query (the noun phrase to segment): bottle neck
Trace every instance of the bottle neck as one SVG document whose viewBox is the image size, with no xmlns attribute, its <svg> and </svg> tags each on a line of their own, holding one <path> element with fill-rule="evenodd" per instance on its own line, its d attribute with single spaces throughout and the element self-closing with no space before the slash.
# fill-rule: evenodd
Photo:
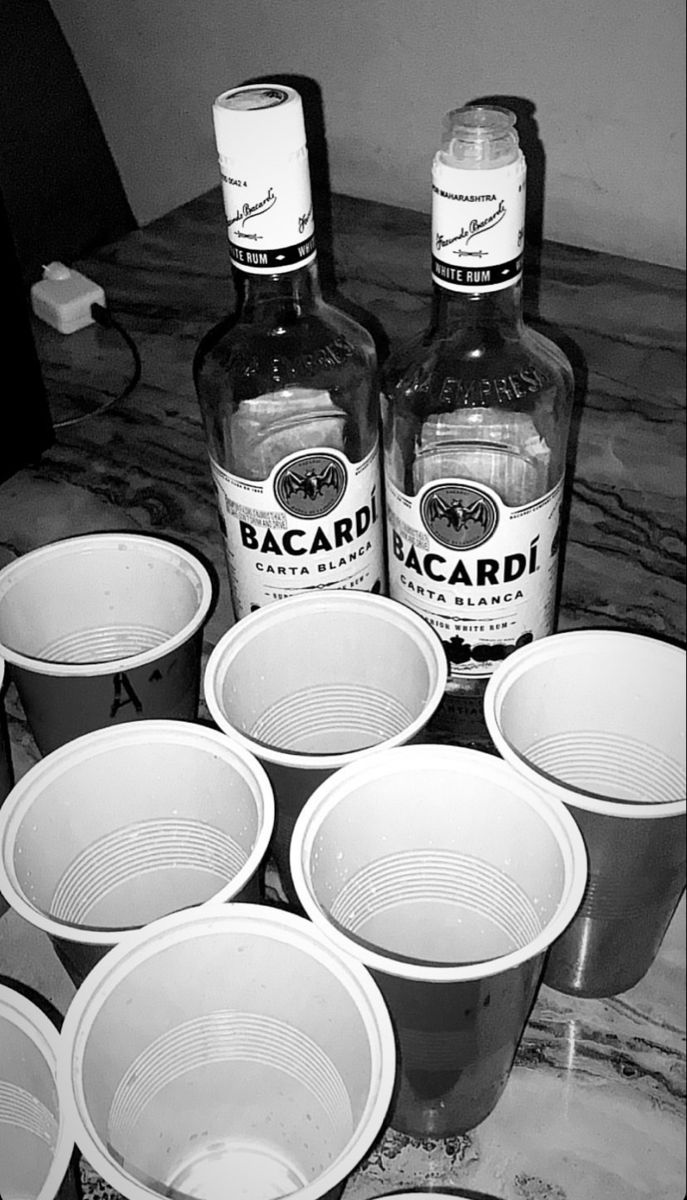
<svg viewBox="0 0 687 1200">
<path fill-rule="evenodd" d="M 509 331 L 518 336 L 523 327 L 522 302 L 522 278 L 508 286 L 495 291 L 476 293 L 455 291 L 434 283 L 433 319 L 432 324 L 437 333 L 445 332 L 458 323 L 463 329 L 493 327 L 507 335 Z"/>
<path fill-rule="evenodd" d="M 438 307 L 445 320 L 458 320 L 464 328 L 479 326 L 516 334 L 522 329 L 522 269 L 525 210 L 526 165 L 509 120 L 498 110 L 475 108 L 456 114 L 458 123 L 448 148 L 435 155 L 432 174 L 432 275 L 441 297 Z"/>
<path fill-rule="evenodd" d="M 255 274 L 236 270 L 236 283 L 243 317 L 267 322 L 273 321 L 285 313 L 295 316 L 316 306 L 322 298 L 316 257 L 307 265 L 274 275 Z"/>
</svg>

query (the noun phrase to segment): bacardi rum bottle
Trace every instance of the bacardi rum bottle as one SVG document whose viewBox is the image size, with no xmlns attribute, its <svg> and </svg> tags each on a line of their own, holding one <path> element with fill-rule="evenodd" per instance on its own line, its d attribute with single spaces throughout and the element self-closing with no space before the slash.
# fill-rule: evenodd
<svg viewBox="0 0 687 1200">
<path fill-rule="evenodd" d="M 574 388 L 571 366 L 558 346 L 523 324 L 521 293 L 525 215 L 525 165 L 511 113 L 497 108 L 467 107 L 448 114 L 442 148 L 434 158 L 432 178 L 432 274 L 435 298 L 428 333 L 390 358 L 382 384 L 390 594 L 427 618 L 444 642 L 450 666 L 448 690 L 455 739 L 480 746 L 486 737 L 482 717 L 482 698 L 488 677 L 500 660 L 524 643 L 552 632 L 555 620 L 561 504 Z"/>
<path fill-rule="evenodd" d="M 323 301 L 319 284 L 304 117 L 300 95 L 288 86 L 259 84 L 232 89 L 219 97 L 213 108 L 231 260 L 243 286 L 240 307 L 204 337 L 195 356 L 194 377 L 216 490 L 236 619 L 261 606 L 316 586 L 386 591 L 379 441 L 379 378 L 374 344 L 368 332 L 337 308 Z"/>
</svg>

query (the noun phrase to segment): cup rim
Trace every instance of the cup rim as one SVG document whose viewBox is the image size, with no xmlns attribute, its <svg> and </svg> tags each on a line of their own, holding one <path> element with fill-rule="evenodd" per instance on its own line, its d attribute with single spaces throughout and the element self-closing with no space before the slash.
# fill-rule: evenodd
<svg viewBox="0 0 687 1200">
<path fill-rule="evenodd" d="M 636 801 L 608 797 L 571 785 L 562 784 L 556 778 L 532 764 L 506 737 L 501 728 L 500 715 L 505 695 L 509 688 L 533 666 L 546 661 L 576 656 L 585 643 L 603 640 L 624 641 L 628 646 L 637 642 L 645 647 L 650 646 L 659 653 L 679 661 L 684 671 L 685 651 L 672 643 L 624 630 L 594 628 L 564 631 L 519 648 L 498 666 L 488 681 L 483 702 L 485 721 L 490 736 L 502 758 L 522 777 L 530 782 L 538 791 L 567 805 L 596 814 L 629 820 L 663 819 L 683 815 L 687 810 L 687 797 L 666 802 Z"/>
<path fill-rule="evenodd" d="M 113 543 L 124 542 L 176 558 L 198 585 L 200 593 L 195 614 L 182 628 L 165 641 L 147 650 L 132 655 L 102 661 L 73 663 L 48 660 L 26 654 L 0 640 L 0 655 L 14 667 L 37 674 L 60 677 L 99 676 L 134 670 L 173 651 L 191 639 L 207 618 L 213 598 L 213 587 L 210 575 L 203 564 L 193 553 L 177 543 L 165 538 L 124 531 L 119 533 L 82 534 L 52 542 L 20 555 L 0 569 L 0 602 L 7 585 L 22 574 L 31 571 L 46 558 L 67 557 L 75 550 L 79 552 L 111 547 Z"/>
<path fill-rule="evenodd" d="M 425 620 L 405 605 L 381 595 L 349 589 L 328 588 L 310 590 L 266 606 L 244 617 L 223 634 L 210 654 L 204 671 L 203 688 L 206 703 L 215 723 L 230 737 L 262 760 L 282 766 L 316 770 L 320 769 L 335 770 L 361 757 L 384 748 L 395 746 L 412 738 L 423 728 L 440 703 L 446 686 L 448 667 L 442 643 L 435 631 Z M 253 738 L 230 723 L 224 713 L 218 698 L 232 659 L 263 629 L 290 622 L 294 611 L 299 608 L 314 611 L 361 608 L 392 616 L 418 636 L 417 645 L 423 654 L 430 677 L 430 688 L 421 712 L 403 730 L 369 747 L 337 753 L 302 753 L 283 750 Z"/>
<path fill-rule="evenodd" d="M 52 1161 L 46 1179 L 35 1200 L 54 1200 L 65 1177 L 74 1151 L 74 1137 L 65 1102 L 65 1097 L 57 1078 L 57 1067 L 60 1048 L 60 1033 L 42 1010 L 19 991 L 0 983 L 0 1017 L 8 1020 L 24 1033 L 33 1043 L 42 1055 L 54 1080 L 58 1106 L 58 1132 Z"/>
<path fill-rule="evenodd" d="M 588 858 L 584 840 L 575 820 L 562 805 L 553 805 L 518 776 L 507 763 L 487 753 L 462 747 L 428 743 L 392 748 L 349 764 L 320 784 L 307 800 L 296 820 L 290 846 L 290 869 L 296 894 L 308 917 L 341 949 L 352 955 L 369 969 L 399 978 L 430 983 L 461 983 L 503 974 L 544 953 L 570 924 L 582 901 L 588 878 Z M 501 783 L 538 814 L 555 837 L 564 862 L 567 886 L 555 914 L 542 931 L 526 946 L 499 957 L 474 963 L 436 965 L 403 960 L 373 950 L 351 939 L 331 923 L 311 888 L 308 865 L 316 834 L 322 822 L 359 779 L 389 778 L 389 767 L 396 774 L 404 774 L 413 767 L 426 773 L 452 765 L 464 773 L 472 771 Z"/>
<path fill-rule="evenodd" d="M 60 938 L 82 946 L 115 946 L 140 927 L 117 929 L 97 929 L 62 922 L 33 905 L 20 887 L 14 867 L 14 846 L 18 831 L 37 793 L 41 794 L 51 782 L 68 772 L 74 761 L 95 758 L 101 753 L 119 745 L 203 743 L 213 755 L 220 755 L 237 769 L 251 789 L 260 808 L 260 826 L 255 844 L 246 861 L 231 881 L 205 901 L 198 902 L 194 907 L 203 908 L 209 904 L 226 902 L 241 891 L 253 876 L 266 855 L 273 832 L 276 810 L 272 786 L 263 766 L 242 747 L 236 745 L 220 731 L 201 724 L 170 719 L 126 722 L 82 735 L 51 752 L 32 766 L 14 786 L 0 807 L 0 890 L 15 912 L 51 937 Z"/>
<path fill-rule="evenodd" d="M 134 1179 L 107 1158 L 100 1148 L 102 1143 L 91 1120 L 79 1076 L 79 1068 L 99 1006 L 110 995 L 119 981 L 132 969 L 142 964 L 158 951 L 190 939 L 194 934 L 209 935 L 223 926 L 247 934 L 263 932 L 282 937 L 326 964 L 355 1002 L 368 1035 L 371 1062 L 369 1095 L 361 1116 L 349 1142 L 320 1179 L 298 1191 L 299 1200 L 317 1200 L 347 1177 L 359 1164 L 379 1132 L 391 1102 L 396 1073 L 395 1037 L 387 1006 L 373 977 L 358 963 L 342 953 L 317 929 L 302 916 L 267 906 L 240 902 L 229 905 L 214 904 L 165 916 L 132 933 L 97 963 L 75 994 L 65 1016 L 58 1049 L 57 1076 L 65 1096 L 71 1122 L 80 1135 L 79 1146 L 96 1171 L 131 1200 L 149 1200 L 163 1195 Z"/>
</svg>

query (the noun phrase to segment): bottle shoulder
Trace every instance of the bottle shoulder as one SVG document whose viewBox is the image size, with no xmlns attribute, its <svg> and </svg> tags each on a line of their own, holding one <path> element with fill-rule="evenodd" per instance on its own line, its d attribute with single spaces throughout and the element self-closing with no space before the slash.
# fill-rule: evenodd
<svg viewBox="0 0 687 1200">
<path fill-rule="evenodd" d="M 282 304 L 278 311 L 275 304 L 270 321 L 252 319 L 252 312 L 244 310 L 218 324 L 202 339 L 194 360 L 194 381 L 212 457 L 225 469 L 247 478 L 264 478 L 283 454 L 310 446 L 335 446 L 356 463 L 370 453 L 379 432 L 379 376 L 374 344 L 366 330 L 329 304 L 317 302 L 306 305 Z"/>
<path fill-rule="evenodd" d="M 307 379 L 317 379 L 317 386 L 336 386 L 336 378 L 342 373 L 346 377 L 352 369 L 372 379 L 377 377 L 378 365 L 374 344 L 369 334 L 348 317 L 327 306 L 266 323 L 248 320 L 240 314 L 235 319 L 222 322 L 207 333 L 200 343 L 194 359 L 194 374 L 197 384 L 202 387 L 204 379 L 221 376 L 240 382 L 242 394 L 250 394 L 296 383 L 305 384 Z"/>
<path fill-rule="evenodd" d="M 454 477 L 471 478 L 489 486 L 509 505 L 524 504 L 545 494 L 560 481 L 565 465 L 566 447 L 574 397 L 573 372 L 566 358 L 554 343 L 520 321 L 478 324 L 473 322 L 430 330 L 394 353 L 385 365 L 382 387 L 382 414 L 387 475 L 402 491 L 411 496 L 433 479 Z"/>
<path fill-rule="evenodd" d="M 195 357 L 200 360 L 211 354 L 222 355 L 239 346 L 264 346 L 267 350 L 278 344 L 281 353 L 299 349 L 304 345 L 326 345 L 334 338 L 345 338 L 351 348 L 363 356 L 375 357 L 374 341 L 368 331 L 345 312 L 325 300 L 307 303 L 287 302 L 261 306 L 254 311 L 246 307 L 241 307 L 207 330 L 201 340 Z"/>
<path fill-rule="evenodd" d="M 572 368 L 565 354 L 551 339 L 524 323 L 503 327 L 494 324 L 466 325 L 457 324 L 443 328 L 431 327 L 410 341 L 393 349 L 383 369 L 382 390 L 388 400 L 439 409 L 456 406 L 527 409 L 536 405 L 539 393 L 553 391 L 567 403 L 571 403 L 574 387 Z"/>
</svg>

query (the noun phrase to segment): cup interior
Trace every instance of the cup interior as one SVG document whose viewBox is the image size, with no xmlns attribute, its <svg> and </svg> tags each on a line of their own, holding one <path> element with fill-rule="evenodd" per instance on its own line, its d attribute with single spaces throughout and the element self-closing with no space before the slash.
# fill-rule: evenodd
<svg viewBox="0 0 687 1200">
<path fill-rule="evenodd" d="M 0 811 L 0 828 L 3 868 L 31 918 L 55 933 L 76 937 L 79 929 L 118 931 L 139 927 L 164 914 L 231 894 L 252 876 L 267 848 L 274 816 L 271 792 L 261 769 L 226 743 L 223 736 L 178 722 L 146 722 L 86 735 L 36 765 L 18 785 L 9 808 Z"/>
<path fill-rule="evenodd" d="M 308 942 L 307 935 L 290 936 L 269 918 L 231 926 L 231 919 L 182 930 L 176 939 L 164 938 L 112 972 L 92 995 L 75 1040 L 72 1064 L 77 1100 L 98 1156 L 106 1157 L 110 1180 L 121 1189 L 123 1179 L 110 1173 L 112 1166 L 162 1196 L 201 1195 L 207 1200 L 225 1198 L 230 1179 L 232 1200 L 261 1200 L 297 1193 L 328 1173 L 361 1133 L 380 1085 L 379 1045 L 373 1027 L 372 1007 L 359 987 Z M 231 906 L 235 914 L 251 906 Z M 312 1200 L 322 1192 L 306 1190 Z M 300 927 L 308 924 L 299 918 L 291 918 Z"/>
<path fill-rule="evenodd" d="M 4 703 L 4 689 L 3 684 L 5 673 L 5 663 L 0 658 L 0 804 L 11 789 L 13 778 L 12 753 L 9 741 Z M 3 910 L 3 901 L 0 895 L 0 916 Z"/>
<path fill-rule="evenodd" d="M 432 630 L 406 618 L 393 603 L 378 597 L 356 597 L 352 594 L 308 598 L 308 603 L 286 601 L 245 619 L 222 639 L 206 681 L 208 703 L 218 722 L 262 746 L 296 754 L 341 754 L 363 750 L 397 737 L 429 715 L 440 699 L 445 679 L 444 651 Z"/>
<path fill-rule="evenodd" d="M 186 552 L 162 540 L 137 536 L 104 534 L 67 539 L 22 556 L 0 572 L 0 642 L 8 657 L 66 664 L 96 664 L 134 658 L 159 647 L 186 630 L 199 624 L 210 604 L 210 582 L 205 570 Z"/>
<path fill-rule="evenodd" d="M 592 796 L 638 803 L 662 803 L 685 799 L 685 655 L 680 649 L 642 636 L 604 631 L 565 633 L 519 652 L 503 664 L 490 683 L 486 708 L 488 721 L 491 712 L 493 737 L 547 778 Z"/>
<path fill-rule="evenodd" d="M 324 921 L 359 947 L 365 962 L 365 950 L 387 959 L 391 973 L 416 966 L 419 970 L 468 966 L 526 952 L 539 943 L 569 897 L 571 868 L 562 847 L 560 832 L 540 807 L 528 801 L 529 788 L 520 786 L 506 766 L 487 755 L 437 746 L 398 747 L 342 769 L 311 796 L 298 821 L 292 844 L 292 873 L 302 904 L 314 919 Z"/>
<path fill-rule="evenodd" d="M 15 1196 L 25 1200 L 53 1197 L 62 1180 L 67 1168 L 70 1147 L 65 1147 L 55 1075 L 54 1048 L 47 1044 L 44 1031 L 34 1027 L 34 1021 L 43 1015 L 27 1016 L 30 1005 L 14 993 L 7 999 L 7 988 L 0 989 L 0 1195 L 10 1200 Z"/>
</svg>

